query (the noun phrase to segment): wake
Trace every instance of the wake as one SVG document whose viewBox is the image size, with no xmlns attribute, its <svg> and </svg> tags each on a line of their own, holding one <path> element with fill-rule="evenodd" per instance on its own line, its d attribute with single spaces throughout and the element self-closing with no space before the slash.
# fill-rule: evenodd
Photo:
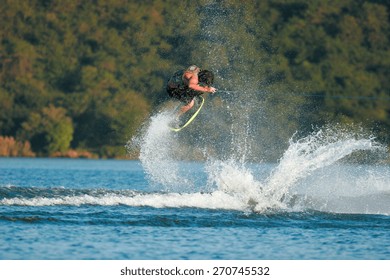
<svg viewBox="0 0 390 280">
<path fill-rule="evenodd" d="M 216 191 L 212 193 L 168 193 L 156 192 L 152 193 L 135 191 L 131 190 L 114 191 L 106 189 L 94 190 L 76 190 L 49 188 L 31 188 L 13 187 L 0 187 L 0 192 L 5 196 L 13 196 L 11 197 L 0 199 L 0 206 L 31 206 L 35 207 L 52 206 L 80 206 L 84 205 L 113 206 L 147 207 L 160 208 L 194 208 L 215 209 L 238 210 L 243 210 L 246 206 L 224 192 L 220 191 Z"/>
</svg>

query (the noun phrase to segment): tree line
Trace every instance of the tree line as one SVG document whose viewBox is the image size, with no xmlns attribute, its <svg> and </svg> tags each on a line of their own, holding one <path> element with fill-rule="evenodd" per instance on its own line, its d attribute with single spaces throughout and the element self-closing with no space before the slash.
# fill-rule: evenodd
<svg viewBox="0 0 390 280">
<path fill-rule="evenodd" d="M 66 155 L 70 150 L 90 152 L 100 157 L 126 157 L 125 144 L 138 130 L 142 124 L 167 97 L 164 91 L 165 82 L 174 71 L 195 63 L 216 73 L 216 85 L 222 93 L 209 99 L 215 108 L 227 114 L 223 107 L 228 103 L 238 109 L 227 112 L 238 122 L 245 122 L 245 116 L 256 116 L 257 120 L 251 121 L 249 128 L 270 142 L 284 141 L 296 131 L 307 132 L 314 126 L 321 126 L 329 122 L 345 124 L 358 123 L 371 129 L 382 143 L 390 144 L 390 112 L 390 25 L 389 2 L 382 0 L 305 1 L 301 0 L 227 1 L 209 0 L 187 1 L 159 0 L 135 1 L 119 0 L 93 1 L 71 0 L 60 1 L 38 0 L 18 1 L 2 0 L 0 10 L 0 135 L 31 145 L 31 153 L 39 156 Z M 214 131 L 209 140 L 216 141 L 220 136 Z M 220 123 L 220 130 L 232 129 L 226 124 Z M 275 130 L 276 123 L 281 129 Z"/>
</svg>

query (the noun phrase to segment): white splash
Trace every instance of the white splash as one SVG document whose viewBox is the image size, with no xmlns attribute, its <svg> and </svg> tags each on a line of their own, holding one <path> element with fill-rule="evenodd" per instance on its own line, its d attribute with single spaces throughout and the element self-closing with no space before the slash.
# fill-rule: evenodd
<svg viewBox="0 0 390 280">
<path fill-rule="evenodd" d="M 141 143 L 140 156 L 139 158 L 143 166 L 143 167 L 151 182 L 165 186 L 175 187 L 179 182 L 185 182 L 185 178 L 181 178 L 179 175 L 179 169 L 178 162 L 173 159 L 174 150 L 178 145 L 177 140 L 169 127 L 169 123 L 173 120 L 174 116 L 171 112 L 164 112 L 156 115 L 151 118 L 150 125 L 144 135 L 142 135 Z"/>
<path fill-rule="evenodd" d="M 242 164 L 239 164 L 233 160 L 230 160 L 225 162 L 221 161 L 210 161 L 206 169 L 208 173 L 208 183 L 217 187 L 218 191 L 224 192 L 236 200 L 241 202 L 243 204 L 247 206 L 242 209 L 248 210 L 249 209 L 253 211 L 260 212 L 272 208 L 280 208 L 284 206 L 278 201 L 266 196 L 263 190 L 264 186 L 262 182 L 256 180 L 253 174 L 254 171 Z"/>
<path fill-rule="evenodd" d="M 152 182 L 163 185 L 168 194 L 157 194 L 128 198 L 121 198 L 121 204 L 138 206 L 145 205 L 156 207 L 194 207 L 216 209 L 228 209 L 246 211 L 262 212 L 270 210 L 297 211 L 296 195 L 298 187 L 306 186 L 305 192 L 298 195 L 305 197 L 310 193 L 311 200 L 300 199 L 299 207 L 331 211 L 327 205 L 318 194 L 320 191 L 317 187 L 327 183 L 320 180 L 313 180 L 312 175 L 329 167 L 336 166 L 339 161 L 357 151 L 375 151 L 384 148 L 374 141 L 373 137 L 368 137 L 336 128 L 324 128 L 298 140 L 290 139 L 289 146 L 279 161 L 267 174 L 262 177 L 257 176 L 260 171 L 255 168 L 250 168 L 241 160 L 216 160 L 209 158 L 205 165 L 205 171 L 207 178 L 207 186 L 192 185 L 192 189 L 187 189 L 191 182 L 191 176 L 185 172 L 180 173 L 180 168 L 183 164 L 175 158 L 175 150 L 181 148 L 177 135 L 170 130 L 168 125 L 172 118 L 172 114 L 165 112 L 158 114 L 151 119 L 150 125 L 142 138 L 140 159 L 145 171 Z M 207 193 L 201 193 L 200 189 L 207 189 Z M 340 179 L 338 183 L 342 183 L 344 179 Z M 327 202 L 332 199 L 328 195 Z M 360 179 L 367 181 L 367 177 Z M 184 147 L 185 150 L 192 147 Z M 377 175 L 373 175 L 377 181 Z"/>
<path fill-rule="evenodd" d="M 319 131 L 301 139 L 295 142 L 290 138 L 290 145 L 280 160 L 278 165 L 273 171 L 270 177 L 267 179 L 265 191 L 277 200 L 283 200 L 291 187 L 300 180 L 307 177 L 314 171 L 334 164 L 341 159 L 351 154 L 356 151 L 371 150 L 375 150 L 381 148 L 373 139 L 355 138 L 351 135 L 340 133 L 330 130 L 319 130 Z"/>
</svg>

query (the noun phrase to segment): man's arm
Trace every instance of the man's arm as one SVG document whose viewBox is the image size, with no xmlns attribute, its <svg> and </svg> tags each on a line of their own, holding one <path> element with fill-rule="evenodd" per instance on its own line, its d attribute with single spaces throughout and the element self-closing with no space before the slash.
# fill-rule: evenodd
<svg viewBox="0 0 390 280">
<path fill-rule="evenodd" d="M 198 82 L 198 76 L 196 75 L 192 75 L 190 78 L 188 83 L 188 87 L 194 90 L 198 91 L 214 93 L 216 92 L 216 89 L 213 87 L 204 87 L 199 85 Z"/>
</svg>

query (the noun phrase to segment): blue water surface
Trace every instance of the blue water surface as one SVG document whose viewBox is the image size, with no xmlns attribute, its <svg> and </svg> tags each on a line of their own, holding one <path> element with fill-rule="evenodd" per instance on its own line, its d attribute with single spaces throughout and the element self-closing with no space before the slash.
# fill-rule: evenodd
<svg viewBox="0 0 390 280">
<path fill-rule="evenodd" d="M 1 158 L 0 166 L 0 259 L 30 260 L 65 259 L 101 259 L 105 260 L 132 259 L 287 259 L 390 259 L 390 219 L 389 215 L 335 213 L 311 210 L 291 211 L 271 209 L 261 213 L 223 209 L 190 207 L 182 206 L 166 207 L 161 204 L 166 198 L 167 190 L 159 190 L 150 184 L 139 161 L 63 159 L 15 159 Z M 202 174 L 203 163 L 192 163 L 197 171 Z M 208 180 L 205 176 L 197 184 L 201 190 Z"/>
</svg>

